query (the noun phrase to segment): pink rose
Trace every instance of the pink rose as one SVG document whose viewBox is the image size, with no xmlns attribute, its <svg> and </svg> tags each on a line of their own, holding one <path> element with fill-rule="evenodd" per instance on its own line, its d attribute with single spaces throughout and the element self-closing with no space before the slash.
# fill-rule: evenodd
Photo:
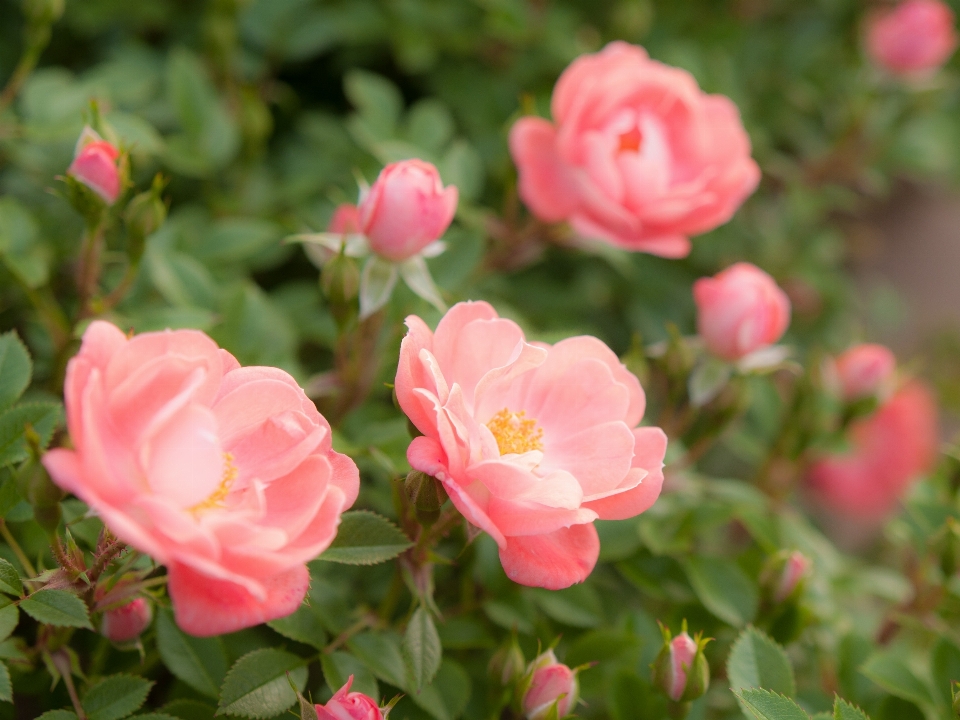
<svg viewBox="0 0 960 720">
<path fill-rule="evenodd" d="M 861 344 L 850 348 L 836 358 L 834 364 L 841 396 L 849 401 L 875 394 L 893 375 L 897 359 L 887 347 L 877 344 Z"/>
<path fill-rule="evenodd" d="M 383 169 L 373 185 L 362 199 L 359 206 L 360 229 L 368 239 L 373 252 L 389 260 L 398 262 L 408 259 L 442 236 L 453 219 L 458 201 L 458 189 L 454 186 L 443 187 L 438 171 L 432 164 L 418 159 L 411 159 L 390 164 Z"/>
<path fill-rule="evenodd" d="M 546 222 L 568 221 L 579 234 L 629 249 L 667 257 L 684 257 L 690 252 L 689 236 L 706 232 L 728 221 L 759 183 L 760 170 L 750 156 L 750 141 L 742 125 L 737 108 L 726 96 L 704 94 L 688 72 L 651 60 L 643 49 L 617 40 L 599 52 L 579 57 L 563 72 L 554 89 L 551 108 L 555 124 L 538 117 L 521 117 L 510 130 L 510 150 L 519 171 L 519 195 L 535 215 Z"/>
<path fill-rule="evenodd" d="M 637 379 L 605 344 L 593 337 L 573 337 L 552 345 L 528 343 L 516 323 L 499 317 L 487 302 L 458 303 L 441 320 L 434 334 L 416 315 L 407 318 L 408 333 L 402 343 L 395 388 L 402 409 L 423 435 L 413 440 L 406 455 L 412 467 L 440 479 L 454 504 L 469 522 L 495 538 L 506 575 L 519 584 L 559 589 L 584 580 L 594 568 L 600 548 L 593 520 L 632 518 L 649 508 L 660 494 L 666 435 L 657 427 L 636 427 L 644 414 L 645 395 Z"/>
<path fill-rule="evenodd" d="M 698 311 L 698 331 L 711 351 L 721 358 L 732 361 L 737 360 L 759 349 L 777 342 L 786 330 L 790 317 L 790 301 L 769 275 L 752 264 L 741 262 L 733 265 L 711 278 L 700 278 L 693 284 L 693 293 Z"/>
<path fill-rule="evenodd" d="M 94 321 L 85 332 L 80 352 L 69 362 L 65 386 L 67 421 L 74 449 L 54 449 L 42 459 L 55 482 L 87 503 L 117 537 L 167 566 L 169 592 L 179 627 L 194 635 L 206 636 L 229 632 L 293 613 L 303 600 L 310 580 L 305 563 L 323 551 L 334 538 L 341 512 L 357 499 L 359 474 L 351 459 L 332 451 L 329 425 L 289 374 L 273 367 L 243 367 L 202 332 L 187 330 L 145 333 L 131 339 L 109 322 Z"/>
<path fill-rule="evenodd" d="M 812 463 L 806 478 L 807 486 L 815 500 L 827 508 L 851 516 L 870 520 L 883 518 L 891 513 L 912 481 L 933 467 L 939 442 L 936 404 L 929 390 L 920 381 L 912 381 L 899 390 L 871 416 L 855 421 L 849 429 L 850 450 L 845 453 L 825 456 Z"/>
<path fill-rule="evenodd" d="M 693 664 L 698 648 L 697 644 L 685 631 L 676 636 L 670 641 L 669 660 L 670 673 L 668 686 L 668 696 L 675 702 L 680 700 L 686 690 L 687 682 L 687 674 Z"/>
<path fill-rule="evenodd" d="M 102 139 L 91 129 L 85 128 L 77 145 L 74 158 L 66 173 L 83 184 L 102 198 L 108 205 L 112 205 L 118 198 L 121 188 L 120 175 L 118 165 L 119 151 L 110 143 Z"/>
<path fill-rule="evenodd" d="M 324 706 L 318 703 L 315 707 L 319 720 L 383 720 L 383 715 L 376 701 L 370 697 L 360 692 L 348 692 L 355 677 L 351 675 L 344 686 L 339 689 Z"/>
<path fill-rule="evenodd" d="M 939 0 L 905 0 L 894 8 L 876 13 L 868 18 L 867 33 L 867 49 L 873 61 L 879 66 L 896 75 L 924 75 L 935 71 L 949 59 L 957 46 L 957 37 L 954 28 L 954 14 L 947 5 Z"/>
<path fill-rule="evenodd" d="M 565 718 L 573 708 L 579 696 L 579 686 L 576 673 L 567 666 L 558 662 L 552 650 L 548 650 L 533 660 L 521 682 L 522 693 L 521 704 L 524 715 L 527 720 L 544 720 L 549 717 L 552 706 L 556 703 L 557 709 L 556 717 Z"/>
<path fill-rule="evenodd" d="M 100 633 L 114 643 L 127 643 L 137 639 L 141 634 L 151 623 L 153 615 L 152 605 L 148 599 L 142 597 L 138 597 L 116 609 L 105 611 L 101 622 Z"/>
<path fill-rule="evenodd" d="M 338 234 L 352 234 L 360 232 L 360 226 L 359 211 L 356 205 L 348 203 L 343 203 L 336 208 L 327 228 L 327 232 Z"/>
</svg>

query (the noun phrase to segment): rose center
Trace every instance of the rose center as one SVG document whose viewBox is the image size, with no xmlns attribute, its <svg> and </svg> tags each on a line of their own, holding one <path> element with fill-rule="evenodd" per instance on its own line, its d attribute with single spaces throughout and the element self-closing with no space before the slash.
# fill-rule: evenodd
<svg viewBox="0 0 960 720">
<path fill-rule="evenodd" d="M 642 144 L 643 139 L 643 135 L 638 127 L 635 127 L 619 136 L 619 152 L 627 151 L 634 152 L 638 152 Z"/>
<path fill-rule="evenodd" d="M 496 440 L 501 455 L 512 454 L 520 454 L 532 451 L 541 451 L 543 447 L 542 439 L 543 435 L 543 429 L 539 427 L 535 419 L 526 419 L 524 410 L 516 413 L 505 408 L 500 411 L 486 424 Z"/>
<path fill-rule="evenodd" d="M 224 461 L 224 467 L 221 482 L 211 495 L 199 503 L 188 509 L 192 512 L 196 513 L 215 508 L 222 507 L 224 501 L 229 493 L 231 487 L 237 476 L 238 472 L 234 462 L 234 456 L 228 452 L 223 453 Z"/>
</svg>

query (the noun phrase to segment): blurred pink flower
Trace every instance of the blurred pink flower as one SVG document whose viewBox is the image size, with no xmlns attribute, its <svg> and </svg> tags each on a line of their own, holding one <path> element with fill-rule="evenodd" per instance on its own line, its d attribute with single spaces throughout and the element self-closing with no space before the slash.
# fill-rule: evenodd
<svg viewBox="0 0 960 720">
<path fill-rule="evenodd" d="M 806 484 L 814 500 L 826 508 L 846 515 L 870 520 L 883 518 L 892 512 L 911 483 L 934 466 L 939 442 L 936 405 L 933 396 L 923 383 L 914 380 L 901 388 L 873 414 L 851 424 L 849 431 L 850 448 L 848 452 L 824 456 L 814 462 L 807 473 Z"/>
<path fill-rule="evenodd" d="M 735 104 L 725 96 L 704 94 L 688 72 L 651 60 L 643 48 L 616 40 L 597 53 L 580 56 L 559 76 L 550 105 L 555 123 L 534 116 L 519 119 L 510 131 L 510 150 L 519 171 L 519 195 L 537 217 L 548 222 L 568 221 L 581 236 L 600 239 L 624 248 L 667 257 L 685 257 L 690 251 L 689 236 L 701 234 L 727 222 L 760 181 L 760 170 L 750 156 L 751 146 Z"/>
<path fill-rule="evenodd" d="M 383 720 L 383 715 L 376 701 L 372 698 L 360 692 L 349 692 L 355 676 L 351 675 L 344 686 L 339 689 L 325 705 L 317 704 L 315 707 L 319 720 Z"/>
<path fill-rule="evenodd" d="M 243 367 L 202 332 L 187 330 L 146 333 L 130 338 L 108 322 L 95 321 L 86 329 L 80 351 L 69 363 L 65 386 L 67 420 L 74 449 L 53 449 L 42 460 L 56 483 L 88 504 L 116 536 L 167 566 L 169 593 L 179 626 L 193 635 L 206 636 L 233 631 L 293 613 L 303 600 L 310 582 L 306 564 L 333 541 L 341 512 L 354 503 L 359 487 L 358 469 L 350 459 L 331 450 L 331 428 L 289 374 L 271 367 Z"/>
<path fill-rule="evenodd" d="M 109 206 L 117 200 L 121 190 L 120 174 L 117 162 L 120 154 L 116 147 L 104 140 L 88 126 L 83 132 L 77 144 L 73 160 L 66 173 L 100 196 Z"/>
<path fill-rule="evenodd" d="M 336 208 L 327 228 L 327 232 L 338 234 L 352 234 L 360 232 L 360 225 L 359 210 L 357 206 L 349 203 L 343 203 Z"/>
<path fill-rule="evenodd" d="M 864 343 L 850 348 L 836 358 L 834 363 L 841 396 L 848 401 L 876 394 L 893 375 L 896 365 L 896 358 L 888 348 L 882 345 Z"/>
<path fill-rule="evenodd" d="M 638 381 L 605 344 L 593 337 L 573 337 L 552 345 L 526 342 L 522 330 L 512 321 L 500 318 L 488 303 L 474 302 L 456 304 L 441 320 L 434 334 L 416 315 L 407 318 L 408 333 L 402 343 L 395 389 L 402 409 L 424 436 L 414 439 L 406 453 L 411 466 L 441 480 L 454 504 L 469 522 L 490 534 L 499 545 L 501 562 L 508 576 L 520 584 L 558 589 L 586 579 L 598 559 L 599 541 L 593 520 L 633 518 L 651 506 L 660 493 L 666 436 L 658 427 L 636 427 L 644 413 L 645 395 Z"/>
<path fill-rule="evenodd" d="M 429 163 L 416 158 L 387 165 L 359 204 L 360 229 L 366 236 L 374 253 L 394 262 L 400 262 L 415 255 L 443 235 L 453 219 L 458 201 L 458 190 L 454 185 L 444 188 L 436 167 Z"/>
<path fill-rule="evenodd" d="M 556 717 L 561 719 L 570 714 L 579 696 L 579 686 L 576 673 L 567 666 L 558 662 L 552 650 L 548 650 L 532 661 L 521 682 L 522 692 L 521 705 L 526 720 L 544 720 L 549 717 L 552 706 L 556 703 L 557 709 Z"/>
<path fill-rule="evenodd" d="M 868 18 L 867 31 L 867 46 L 870 56 L 877 65 L 894 74 L 901 75 L 923 75 L 933 72 L 946 62 L 953 53 L 957 45 L 957 37 L 954 27 L 954 14 L 948 5 L 940 0 L 905 0 L 894 8 L 876 13 Z"/>
<path fill-rule="evenodd" d="M 774 600 L 779 603 L 789 598 L 805 576 L 812 565 L 811 560 L 799 551 L 794 551 L 789 555 L 784 564 L 774 595 Z"/>
<path fill-rule="evenodd" d="M 138 597 L 118 608 L 110 610 L 104 612 L 100 628 L 101 634 L 111 641 L 117 643 L 126 643 L 137 639 L 150 624 L 153 616 L 152 603 L 144 597 Z"/>
<path fill-rule="evenodd" d="M 693 293 L 698 311 L 698 331 L 711 351 L 725 360 L 737 360 L 759 349 L 777 342 L 786 330 L 790 317 L 790 301 L 769 275 L 752 264 L 741 262 L 730 266 L 713 277 L 698 279 L 693 286 Z"/>
</svg>

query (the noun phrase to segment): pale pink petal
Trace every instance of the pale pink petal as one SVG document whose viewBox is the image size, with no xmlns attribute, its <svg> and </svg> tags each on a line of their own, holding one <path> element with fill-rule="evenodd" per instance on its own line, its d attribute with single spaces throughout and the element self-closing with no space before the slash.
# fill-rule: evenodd
<svg viewBox="0 0 960 720">
<path fill-rule="evenodd" d="M 582 524 L 558 530 L 548 535 L 542 535 L 507 538 L 507 547 L 501 547 L 500 554 L 501 562 L 508 577 L 519 584 L 556 590 L 562 589 L 585 580 L 592 571 L 598 559 L 600 546 L 597 533 L 592 524 Z"/>
<path fill-rule="evenodd" d="M 572 171 L 558 155 L 556 147 L 556 134 L 553 126 L 543 118 L 525 117 L 518 120 L 511 129 L 509 139 L 510 151 L 519 170 L 519 195 L 538 217 L 548 222 L 557 222 L 568 218 L 575 212 L 578 205 L 578 184 Z"/>
</svg>

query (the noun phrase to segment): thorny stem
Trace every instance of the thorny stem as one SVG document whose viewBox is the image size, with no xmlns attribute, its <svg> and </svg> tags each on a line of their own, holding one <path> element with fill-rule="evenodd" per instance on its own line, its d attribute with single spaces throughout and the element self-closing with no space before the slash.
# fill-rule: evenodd
<svg viewBox="0 0 960 720">
<path fill-rule="evenodd" d="M 127 267 L 123 277 L 117 286 L 105 297 L 99 301 L 97 309 L 98 313 L 106 312 L 112 309 L 123 300 L 136 278 L 139 271 L 139 262 L 130 262 Z"/>
<path fill-rule="evenodd" d="M 9 530 L 5 521 L 0 518 L 0 534 L 10 547 L 20 562 L 24 570 L 29 577 L 34 577 L 38 574 L 15 538 Z"/>
<path fill-rule="evenodd" d="M 103 244 L 104 222 L 102 217 L 95 223 L 91 223 L 84 232 L 81 245 L 80 259 L 77 270 L 76 280 L 80 302 L 79 320 L 90 316 L 90 302 L 96 291 L 100 273 L 100 256 Z"/>
<path fill-rule="evenodd" d="M 76 691 L 72 678 L 72 670 L 69 657 L 63 650 L 59 650 L 51 654 L 51 660 L 61 675 L 63 679 L 75 711 L 79 720 L 86 720 L 86 716 L 83 709 Z"/>
</svg>

